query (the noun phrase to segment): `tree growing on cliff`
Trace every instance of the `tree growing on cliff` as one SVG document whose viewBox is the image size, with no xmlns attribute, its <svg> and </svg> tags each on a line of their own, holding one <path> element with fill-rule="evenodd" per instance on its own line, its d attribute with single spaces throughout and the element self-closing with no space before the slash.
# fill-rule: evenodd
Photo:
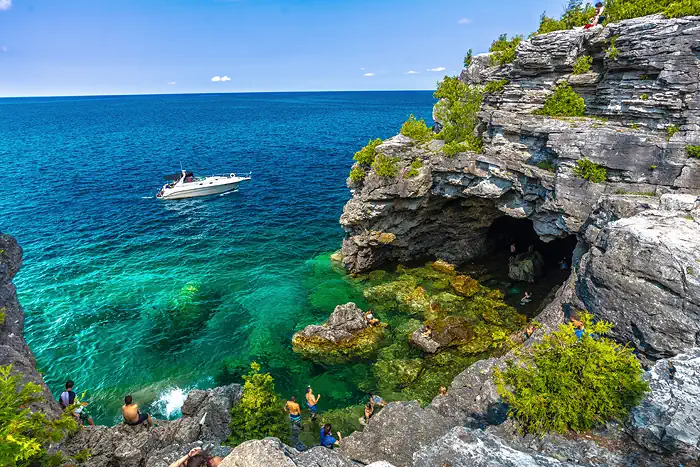
<svg viewBox="0 0 700 467">
<path fill-rule="evenodd" d="M 584 3 L 583 0 L 570 0 L 562 15 L 558 20 L 547 16 L 546 12 L 542 14 L 539 28 L 536 34 L 544 34 L 555 31 L 562 30 L 567 30 L 583 26 L 588 23 L 589 19 L 595 15 L 595 7 L 590 3 Z"/>
<path fill-rule="evenodd" d="M 561 325 L 559 330 L 544 337 L 542 341 L 527 348 L 520 348 L 515 351 L 516 361 L 508 360 L 503 371 L 495 370 L 494 376 L 498 393 L 510 407 L 509 416 L 513 418 L 523 432 L 541 435 L 551 432 L 565 433 L 569 430 L 584 431 L 611 420 L 622 420 L 626 418 L 631 408 L 640 403 L 649 386 L 643 378 L 643 369 L 630 348 L 604 337 L 612 328 L 612 323 L 601 321 L 594 323 L 591 315 L 586 313 L 581 317 L 585 327 L 583 334 L 579 339 L 573 324 Z"/>
<path fill-rule="evenodd" d="M 40 386 L 30 382 L 24 385 L 19 375 L 12 373 L 12 365 L 0 366 L 0 465 L 11 467 L 23 467 L 37 461 L 45 452 L 45 447 L 52 442 L 62 439 L 68 432 L 76 429 L 77 425 L 70 412 L 71 407 L 60 417 L 55 420 L 49 420 L 45 414 L 31 410 L 30 405 L 42 401 L 42 390 Z"/>
<path fill-rule="evenodd" d="M 696 16 L 700 15 L 700 3 L 696 0 L 608 0 L 606 3 L 606 8 L 605 12 L 609 22 L 613 22 L 660 13 L 665 15 L 668 18 L 674 18 L 686 16 Z"/>
<path fill-rule="evenodd" d="M 437 118 L 442 124 L 442 130 L 436 137 L 445 141 L 448 155 L 452 155 L 456 152 L 469 150 L 480 153 L 482 146 L 482 141 L 477 133 L 477 129 L 480 122 L 478 116 L 483 100 L 483 93 L 479 86 L 470 86 L 462 82 L 456 77 L 446 77 L 438 85 L 433 97 L 439 100 L 435 108 Z M 449 150 L 460 149 L 453 152 Z"/>
<path fill-rule="evenodd" d="M 417 119 L 412 113 L 408 120 L 403 123 L 400 133 L 419 142 L 424 142 L 432 139 L 433 135 L 432 129 L 428 127 L 423 119 Z"/>
<path fill-rule="evenodd" d="M 567 83 L 562 83 L 555 88 L 553 94 L 546 100 L 543 108 L 535 112 L 538 115 L 557 117 L 571 117 L 584 116 L 586 107 L 584 99 L 577 94 Z"/>
<path fill-rule="evenodd" d="M 270 373 L 261 373 L 261 365 L 255 362 L 250 365 L 251 370 L 243 379 L 245 380 L 243 396 L 238 404 L 232 408 L 231 434 L 227 442 L 233 446 L 252 439 L 261 439 L 267 437 L 277 437 L 283 440 L 287 440 L 289 430 L 282 410 L 282 404 L 280 398 L 275 391 L 274 381 Z"/>
</svg>

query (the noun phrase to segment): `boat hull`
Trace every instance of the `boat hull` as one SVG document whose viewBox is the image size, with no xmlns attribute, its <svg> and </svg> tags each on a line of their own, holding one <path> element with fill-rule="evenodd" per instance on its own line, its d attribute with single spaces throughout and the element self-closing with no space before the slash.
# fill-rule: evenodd
<svg viewBox="0 0 700 467">
<path fill-rule="evenodd" d="M 191 187 L 187 187 L 182 189 L 168 190 L 161 195 L 158 199 L 167 200 L 182 199 L 208 196 L 220 194 L 236 190 L 242 181 L 236 181 L 231 183 L 219 184 L 203 185 Z"/>
</svg>

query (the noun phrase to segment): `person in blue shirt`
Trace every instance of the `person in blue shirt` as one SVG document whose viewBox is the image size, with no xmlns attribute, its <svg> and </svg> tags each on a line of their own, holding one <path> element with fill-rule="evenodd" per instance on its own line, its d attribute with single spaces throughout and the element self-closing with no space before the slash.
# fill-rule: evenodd
<svg viewBox="0 0 700 467">
<path fill-rule="evenodd" d="M 340 432 L 337 432 L 338 440 L 332 436 L 332 424 L 326 424 L 320 428 L 320 445 L 329 448 L 333 449 L 333 446 L 339 445 L 342 440 L 342 436 Z"/>
</svg>

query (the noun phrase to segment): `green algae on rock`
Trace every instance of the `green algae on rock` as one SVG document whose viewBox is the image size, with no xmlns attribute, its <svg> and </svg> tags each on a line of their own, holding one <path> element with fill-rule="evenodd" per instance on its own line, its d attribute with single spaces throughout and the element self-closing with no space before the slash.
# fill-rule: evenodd
<svg viewBox="0 0 700 467">
<path fill-rule="evenodd" d="M 326 324 L 308 326 L 294 335 L 292 340 L 293 350 L 304 357 L 315 361 L 327 363 L 342 363 L 353 359 L 368 358 L 375 354 L 384 336 L 384 331 L 387 325 L 383 322 L 373 327 L 369 325 L 362 310 L 353 303 L 337 306 Z"/>
</svg>

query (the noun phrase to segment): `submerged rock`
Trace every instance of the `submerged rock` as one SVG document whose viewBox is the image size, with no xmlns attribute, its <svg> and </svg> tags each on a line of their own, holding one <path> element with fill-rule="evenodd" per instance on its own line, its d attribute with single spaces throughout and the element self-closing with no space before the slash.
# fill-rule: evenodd
<svg viewBox="0 0 700 467">
<path fill-rule="evenodd" d="M 337 306 L 325 325 L 311 325 L 294 334 L 292 341 L 294 351 L 307 358 L 320 361 L 331 362 L 337 362 L 355 358 L 366 358 L 375 353 L 384 336 L 385 322 L 371 327 L 365 318 L 365 313 L 353 303 Z"/>
</svg>

